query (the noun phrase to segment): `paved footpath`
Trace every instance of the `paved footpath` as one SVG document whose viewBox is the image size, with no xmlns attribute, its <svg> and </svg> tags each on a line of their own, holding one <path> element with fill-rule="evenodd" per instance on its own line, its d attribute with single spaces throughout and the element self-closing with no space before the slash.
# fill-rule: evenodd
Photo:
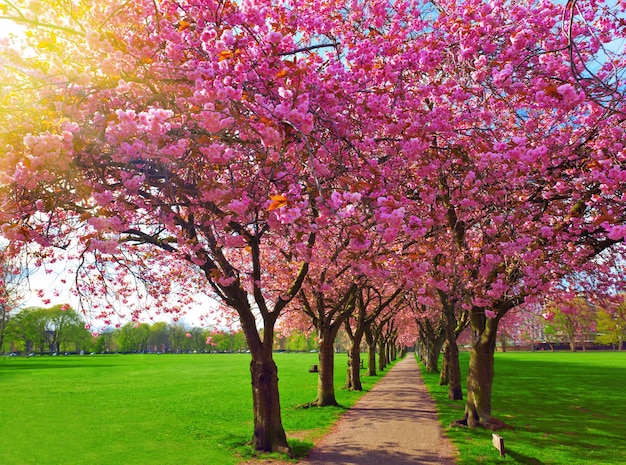
<svg viewBox="0 0 626 465">
<path fill-rule="evenodd" d="M 396 364 L 386 376 L 358 401 L 356 405 L 345 413 L 325 438 L 312 450 L 307 459 L 297 463 L 304 465 L 454 465 L 454 448 L 444 436 L 436 417 L 435 407 L 423 383 L 421 375 L 413 354 L 409 353 L 406 358 Z"/>
</svg>

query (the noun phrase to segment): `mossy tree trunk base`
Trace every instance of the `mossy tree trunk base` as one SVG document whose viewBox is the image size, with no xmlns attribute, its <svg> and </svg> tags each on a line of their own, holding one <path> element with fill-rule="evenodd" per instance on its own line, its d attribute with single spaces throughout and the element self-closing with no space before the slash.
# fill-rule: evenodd
<svg viewBox="0 0 626 465">
<path fill-rule="evenodd" d="M 483 309 L 473 309 L 470 317 L 474 335 L 467 379 L 467 396 L 464 417 L 454 422 L 450 426 L 467 426 L 471 428 L 480 427 L 491 430 L 497 430 L 511 427 L 492 416 L 492 390 L 494 375 L 494 358 L 499 318 L 487 318 Z"/>
<path fill-rule="evenodd" d="M 357 342 L 356 338 L 353 342 L 352 340 L 350 346 L 348 353 L 349 358 L 347 376 L 346 389 L 358 391 L 363 391 L 360 375 L 360 338 Z"/>
<path fill-rule="evenodd" d="M 254 432 L 252 443 L 254 449 L 261 451 L 286 453 L 290 452 L 285 432 L 282 424 L 278 388 L 278 372 L 277 367 L 270 353 L 262 358 L 251 361 L 250 369 L 252 376 L 253 405 L 254 415 Z"/>
<path fill-rule="evenodd" d="M 334 335 L 325 333 L 325 337 L 321 337 L 319 348 L 319 373 L 317 399 L 311 404 L 319 407 L 330 406 L 337 406 L 338 404 L 335 397 L 334 380 Z"/>
</svg>

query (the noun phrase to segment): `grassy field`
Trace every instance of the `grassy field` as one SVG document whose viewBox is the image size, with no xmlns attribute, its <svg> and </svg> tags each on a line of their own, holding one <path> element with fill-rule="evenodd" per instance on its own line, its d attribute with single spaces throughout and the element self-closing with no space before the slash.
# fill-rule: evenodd
<svg viewBox="0 0 626 465">
<path fill-rule="evenodd" d="M 253 452 L 246 444 L 252 436 L 252 409 L 249 367 L 250 356 L 245 354 L 181 355 L 120 355 L 17 358 L 0 358 L 0 465 L 104 465 L 235 464 Z M 317 375 L 307 371 L 317 360 L 317 354 L 275 354 L 279 370 L 283 421 L 292 445 L 301 450 L 311 448 L 313 440 L 323 435 L 344 408 L 300 409 L 296 407 L 316 398 Z M 336 360 L 337 401 L 344 407 L 352 405 L 361 394 L 340 389 L 345 381 L 346 355 L 337 355 Z M 364 389 L 369 390 L 378 377 L 364 377 Z"/>
<path fill-rule="evenodd" d="M 490 464 L 566 465 L 602 465 L 626 463 L 626 353 L 595 352 L 579 353 L 553 353 L 549 352 L 519 353 L 496 353 L 492 414 L 515 428 L 498 432 L 504 438 L 507 455 L 502 459 L 491 443 L 491 433 L 487 431 L 447 427 L 453 420 L 462 418 L 464 403 L 447 401 L 447 387 L 437 386 L 438 375 L 424 373 L 425 380 L 437 402 L 440 418 L 448 436 L 455 442 L 460 452 L 459 465 Z M 465 380 L 469 354 L 465 353 L 460 355 Z"/>
</svg>

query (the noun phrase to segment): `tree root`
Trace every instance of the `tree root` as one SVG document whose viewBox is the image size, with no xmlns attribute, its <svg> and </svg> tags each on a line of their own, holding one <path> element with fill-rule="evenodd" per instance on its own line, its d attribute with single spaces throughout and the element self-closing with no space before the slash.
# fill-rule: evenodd
<svg viewBox="0 0 626 465">
<path fill-rule="evenodd" d="M 481 428 L 492 431 L 497 431 L 507 429 L 511 430 L 515 430 L 515 427 L 495 418 L 491 418 L 487 420 L 482 420 L 478 422 L 474 425 L 470 425 L 466 416 L 464 418 L 454 421 L 448 426 L 453 427 L 469 427 L 473 428 L 476 427 Z"/>
<path fill-rule="evenodd" d="M 317 407 L 318 405 L 316 401 L 311 401 L 313 402 L 308 402 L 304 404 L 298 405 L 294 408 L 297 409 L 306 409 L 314 407 Z"/>
<path fill-rule="evenodd" d="M 325 405 L 320 404 L 319 400 L 314 401 L 299 405 L 294 408 L 299 409 L 305 409 L 317 407 L 341 407 L 338 403 L 330 404 L 323 404 Z"/>
</svg>

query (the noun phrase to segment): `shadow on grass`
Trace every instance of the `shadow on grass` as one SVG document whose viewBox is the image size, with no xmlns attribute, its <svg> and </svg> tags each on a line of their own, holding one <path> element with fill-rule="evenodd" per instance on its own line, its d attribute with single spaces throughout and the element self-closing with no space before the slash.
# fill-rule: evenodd
<svg viewBox="0 0 626 465">
<path fill-rule="evenodd" d="M 513 450 L 506 450 L 506 456 L 516 460 L 517 463 L 525 465 L 543 465 L 546 463 L 535 458 L 524 455 Z"/>
<path fill-rule="evenodd" d="M 302 459 L 313 449 L 314 445 L 311 441 L 304 441 L 297 439 L 288 439 L 288 442 L 292 451 L 293 458 L 298 459 Z"/>
<path fill-rule="evenodd" d="M 288 443 L 291 450 L 291 455 L 276 452 L 268 453 L 255 450 L 252 446 L 250 441 L 242 442 L 240 437 L 232 436 L 226 441 L 225 445 L 233 451 L 241 460 L 260 459 L 272 459 L 295 462 L 302 459 L 307 456 L 314 447 L 313 443 L 309 441 L 305 441 L 298 439 L 288 439 Z"/>
<path fill-rule="evenodd" d="M 90 368 L 94 366 L 88 362 L 79 362 L 73 361 L 65 364 L 63 361 L 55 362 L 33 362 L 26 360 L 18 360 L 16 361 L 12 361 L 5 363 L 0 363 L 0 370 L 5 371 L 22 371 L 48 369 L 52 369 L 83 368 Z M 114 365 L 99 364 L 97 368 L 111 366 Z"/>
<path fill-rule="evenodd" d="M 493 415 L 515 427 L 515 431 L 505 431 L 501 433 L 507 445 L 507 461 L 528 465 L 541 464 L 577 465 L 626 463 L 626 425 L 623 420 L 626 415 L 626 405 L 623 401 L 623 387 L 626 383 L 626 370 L 620 369 L 624 364 L 612 354 L 509 353 L 496 355 L 493 400 Z M 490 432 L 469 429 L 445 428 L 448 434 L 458 446 L 462 456 L 458 464 L 494 464 L 504 460 L 494 456 Z M 447 389 L 435 385 L 435 379 L 424 373 L 432 393 L 437 400 L 439 416 L 444 426 L 462 415 L 464 402 L 454 403 L 446 400 Z M 463 354 L 461 362 L 466 375 L 467 354 Z"/>
<path fill-rule="evenodd" d="M 321 406 L 319 405 L 314 401 L 310 402 L 308 402 L 303 404 L 297 405 L 294 407 L 294 410 L 316 409 L 319 408 L 325 409 L 328 408 L 332 408 L 340 410 L 347 410 L 351 408 L 351 407 L 338 404 L 336 405 L 331 405 Z"/>
</svg>

